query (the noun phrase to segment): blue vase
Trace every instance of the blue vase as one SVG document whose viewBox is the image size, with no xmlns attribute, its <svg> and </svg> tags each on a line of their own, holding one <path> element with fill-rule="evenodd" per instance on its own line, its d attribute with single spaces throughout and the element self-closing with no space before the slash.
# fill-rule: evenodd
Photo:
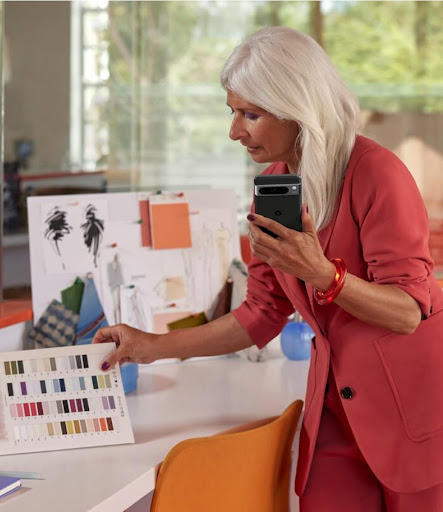
<svg viewBox="0 0 443 512">
<path fill-rule="evenodd" d="M 124 393 L 127 394 L 133 391 L 137 388 L 138 372 L 138 363 L 125 363 L 120 366 L 121 375 Z"/>
<path fill-rule="evenodd" d="M 281 347 L 282 351 L 287 358 L 291 360 L 305 360 L 310 358 L 311 348 L 311 340 L 314 335 L 314 333 L 310 326 L 305 322 L 297 322 L 291 321 L 285 325 L 281 333 Z"/>
</svg>

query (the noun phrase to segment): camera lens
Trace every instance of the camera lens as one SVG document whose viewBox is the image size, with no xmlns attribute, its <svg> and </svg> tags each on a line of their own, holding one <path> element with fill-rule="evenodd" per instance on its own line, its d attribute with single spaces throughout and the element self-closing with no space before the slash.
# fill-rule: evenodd
<svg viewBox="0 0 443 512">
<path fill-rule="evenodd" d="M 282 186 L 278 186 L 274 187 L 263 187 L 259 189 L 259 193 L 263 195 L 280 195 L 287 194 L 288 192 L 288 187 Z"/>
</svg>

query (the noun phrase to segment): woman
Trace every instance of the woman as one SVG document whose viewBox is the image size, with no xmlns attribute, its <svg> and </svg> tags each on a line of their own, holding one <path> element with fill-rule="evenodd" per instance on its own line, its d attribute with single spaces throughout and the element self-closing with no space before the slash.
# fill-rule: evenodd
<svg viewBox="0 0 443 512">
<path fill-rule="evenodd" d="M 93 342 L 116 341 L 118 347 L 102 365 L 105 370 L 119 361 L 151 362 L 160 358 L 224 354 L 256 344 L 261 348 L 278 334 L 295 308 L 315 330 L 300 444 L 296 483 L 301 512 L 414 512 L 443 511 L 443 353 L 441 346 L 443 327 L 443 295 L 432 274 L 433 263 L 429 255 L 427 215 L 419 192 L 407 168 L 390 152 L 369 139 L 356 135 L 358 104 L 321 47 L 310 38 L 289 28 L 276 27 L 260 30 L 233 51 L 220 75 L 233 116 L 230 137 L 245 146 L 255 162 L 271 162 L 265 174 L 299 173 L 303 180 L 305 204 L 302 211 L 303 232 L 293 231 L 252 212 L 249 216 L 252 259 L 249 266 L 248 293 L 245 302 L 235 311 L 201 327 L 159 335 L 148 334 L 123 325 L 100 329 Z M 263 226 L 279 236 L 275 239 L 260 231 Z"/>
</svg>

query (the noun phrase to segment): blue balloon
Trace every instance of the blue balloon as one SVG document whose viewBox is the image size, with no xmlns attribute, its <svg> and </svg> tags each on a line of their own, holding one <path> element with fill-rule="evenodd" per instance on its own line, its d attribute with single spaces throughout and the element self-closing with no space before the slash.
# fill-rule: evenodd
<svg viewBox="0 0 443 512">
<path fill-rule="evenodd" d="M 286 324 L 281 333 L 281 347 L 282 351 L 287 358 L 291 360 L 305 360 L 310 358 L 311 348 L 311 340 L 314 335 L 314 333 L 310 326 L 305 322 L 290 322 Z"/>
</svg>

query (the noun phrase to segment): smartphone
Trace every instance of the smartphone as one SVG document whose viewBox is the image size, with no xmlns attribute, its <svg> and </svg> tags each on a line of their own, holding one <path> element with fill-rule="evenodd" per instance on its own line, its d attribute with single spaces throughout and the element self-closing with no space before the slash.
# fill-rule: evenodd
<svg viewBox="0 0 443 512">
<path fill-rule="evenodd" d="M 254 178 L 254 201 L 256 213 L 276 221 L 288 228 L 293 229 L 298 231 L 302 231 L 301 219 L 302 199 L 302 182 L 301 177 L 295 174 L 285 174 L 283 175 L 259 175 Z M 278 236 L 265 228 L 260 228 L 266 233 L 275 238 Z"/>
</svg>

